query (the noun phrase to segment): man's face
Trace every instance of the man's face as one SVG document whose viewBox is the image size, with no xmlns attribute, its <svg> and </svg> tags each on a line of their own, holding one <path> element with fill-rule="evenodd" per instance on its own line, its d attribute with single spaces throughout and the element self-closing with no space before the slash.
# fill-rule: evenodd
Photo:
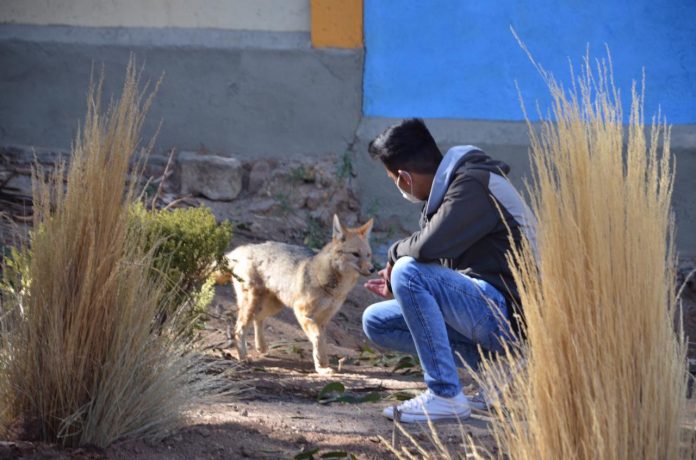
<svg viewBox="0 0 696 460">
<path fill-rule="evenodd" d="M 425 197 L 419 196 L 423 194 L 416 190 L 420 188 L 417 182 L 417 178 L 413 174 L 403 170 L 399 170 L 395 173 L 387 169 L 387 175 L 395 184 L 395 185 L 405 199 L 414 203 L 417 203 L 423 201 L 427 198 L 427 193 Z"/>
<path fill-rule="evenodd" d="M 410 173 L 400 170 L 396 173 L 393 172 L 387 169 L 387 174 L 388 176 L 399 190 L 408 192 L 411 190 L 413 177 Z"/>
<path fill-rule="evenodd" d="M 396 184 L 397 180 L 398 180 L 398 174 L 393 173 L 393 172 L 388 169 L 385 171 L 387 172 L 387 176 Z"/>
</svg>

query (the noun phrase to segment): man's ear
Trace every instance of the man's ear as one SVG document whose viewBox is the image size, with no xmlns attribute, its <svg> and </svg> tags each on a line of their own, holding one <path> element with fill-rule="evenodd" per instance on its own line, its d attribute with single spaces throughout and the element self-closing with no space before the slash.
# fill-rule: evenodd
<svg viewBox="0 0 696 460">
<path fill-rule="evenodd" d="M 346 230 L 343 226 L 339 219 L 338 215 L 334 214 L 333 221 L 333 239 L 341 241 L 345 240 Z"/>
<path fill-rule="evenodd" d="M 369 240 L 373 226 L 374 222 L 374 218 L 371 218 L 368 222 L 355 230 L 363 239 L 368 240 Z"/>
</svg>

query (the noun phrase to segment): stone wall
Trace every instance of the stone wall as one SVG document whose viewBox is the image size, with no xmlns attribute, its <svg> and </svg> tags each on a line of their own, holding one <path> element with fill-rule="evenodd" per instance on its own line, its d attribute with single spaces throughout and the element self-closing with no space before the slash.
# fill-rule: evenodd
<svg viewBox="0 0 696 460">
<path fill-rule="evenodd" d="M 219 220 L 229 219 L 236 227 L 235 231 L 251 240 L 281 240 L 319 247 L 329 240 L 333 215 L 337 214 L 345 225 L 354 226 L 370 218 L 362 213 L 355 188 L 355 173 L 349 157 L 331 155 L 312 158 L 294 159 L 247 159 L 216 155 L 203 151 L 181 151 L 167 155 L 157 154 L 149 157 L 141 181 L 147 203 L 155 202 L 158 207 L 198 206 L 204 205 L 212 209 Z M 43 168 L 51 169 L 55 161 L 70 159 L 66 151 L 15 146 L 0 148 L 0 210 L 10 215 L 19 223 L 28 223 L 31 215 L 31 170 L 35 159 Z"/>
</svg>

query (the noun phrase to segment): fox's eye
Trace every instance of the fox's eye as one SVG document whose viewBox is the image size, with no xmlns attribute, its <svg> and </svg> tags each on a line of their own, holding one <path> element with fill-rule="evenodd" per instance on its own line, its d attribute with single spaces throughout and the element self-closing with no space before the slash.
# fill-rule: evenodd
<svg viewBox="0 0 696 460">
<path fill-rule="evenodd" d="M 356 252 L 353 252 L 352 255 L 358 258 L 360 257 L 360 253 Z"/>
</svg>

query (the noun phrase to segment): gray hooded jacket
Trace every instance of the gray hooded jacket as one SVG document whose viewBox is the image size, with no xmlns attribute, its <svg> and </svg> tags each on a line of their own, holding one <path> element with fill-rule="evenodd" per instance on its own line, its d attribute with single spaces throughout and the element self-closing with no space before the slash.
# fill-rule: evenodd
<svg viewBox="0 0 696 460">
<path fill-rule="evenodd" d="M 511 170 L 507 164 L 492 159 L 479 148 L 472 146 L 456 146 L 447 152 L 437 170 L 427 203 L 423 208 L 420 221 L 420 230 L 408 237 L 393 244 L 388 253 L 389 262 L 393 264 L 399 257 L 410 256 L 421 262 L 438 262 L 443 266 L 463 272 L 472 277 L 484 280 L 500 291 L 507 298 L 512 328 L 519 333 L 519 320 L 522 313 L 519 307 L 519 295 L 506 260 L 506 253 L 511 249 L 508 232 L 508 227 L 516 245 L 520 242 L 523 233 L 536 248 L 535 219 L 517 191 L 504 176 Z"/>
</svg>

